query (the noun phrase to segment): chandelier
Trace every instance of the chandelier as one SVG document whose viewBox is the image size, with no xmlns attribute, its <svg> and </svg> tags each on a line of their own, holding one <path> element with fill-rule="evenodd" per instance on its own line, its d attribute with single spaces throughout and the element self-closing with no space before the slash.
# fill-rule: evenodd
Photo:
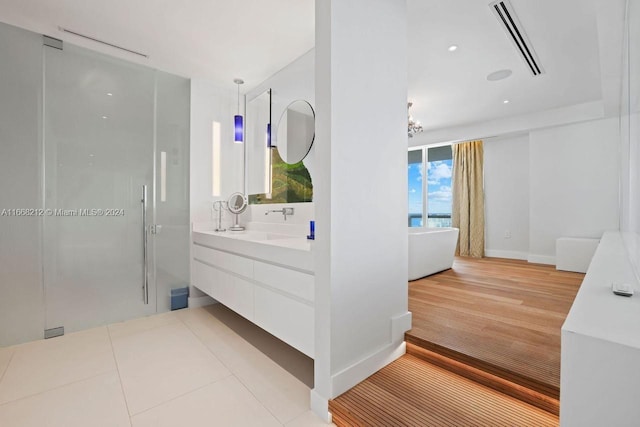
<svg viewBox="0 0 640 427">
<path fill-rule="evenodd" d="M 410 114 L 409 111 L 412 105 L 412 102 L 408 102 L 408 137 L 412 138 L 415 134 L 423 132 L 423 128 L 419 121 L 414 121 L 414 120 Z"/>
</svg>

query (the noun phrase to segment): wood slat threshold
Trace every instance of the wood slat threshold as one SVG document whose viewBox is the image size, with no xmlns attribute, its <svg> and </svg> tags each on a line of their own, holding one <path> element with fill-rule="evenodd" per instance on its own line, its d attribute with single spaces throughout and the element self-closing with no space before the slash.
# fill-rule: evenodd
<svg viewBox="0 0 640 427">
<path fill-rule="evenodd" d="M 411 345 L 415 348 L 420 348 L 474 369 L 484 372 L 494 377 L 502 379 L 508 382 L 522 387 L 540 395 L 546 396 L 552 401 L 558 401 L 560 392 L 558 387 L 549 384 L 543 383 L 535 379 L 516 373 L 504 368 L 494 365 L 482 360 L 466 355 L 439 345 L 411 335 L 408 332 L 405 336 L 407 346 Z"/>
<path fill-rule="evenodd" d="M 559 401 L 558 399 L 495 375 L 491 373 L 461 362 L 438 353 L 407 342 L 407 353 L 466 378 L 505 394 L 544 410 L 555 415 L 559 415 Z"/>
<path fill-rule="evenodd" d="M 475 379 L 479 376 L 484 378 L 484 373 L 480 372 L 472 379 L 439 365 L 451 363 L 440 356 L 409 344 L 408 353 L 338 397 L 329 401 L 329 408 L 336 426 L 391 427 L 469 427 L 478 425 L 489 426 L 558 426 L 558 417 L 547 410 L 535 407 L 528 402 L 486 386 Z M 540 400 L 546 400 L 544 395 Z"/>
</svg>

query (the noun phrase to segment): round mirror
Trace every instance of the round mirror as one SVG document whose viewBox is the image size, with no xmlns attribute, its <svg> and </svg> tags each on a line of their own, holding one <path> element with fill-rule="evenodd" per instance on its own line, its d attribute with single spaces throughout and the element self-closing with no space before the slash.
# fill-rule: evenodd
<svg viewBox="0 0 640 427">
<path fill-rule="evenodd" d="M 237 192 L 231 195 L 228 200 L 228 209 L 231 213 L 235 214 L 239 214 L 245 211 L 247 207 L 247 198 L 243 193 Z"/>
<path fill-rule="evenodd" d="M 290 103 L 280 117 L 277 128 L 277 136 L 276 145 L 281 158 L 285 162 L 289 164 L 294 164 L 303 160 L 310 150 L 315 138 L 315 114 L 311 105 L 307 102 L 303 100 L 297 100 Z"/>
</svg>

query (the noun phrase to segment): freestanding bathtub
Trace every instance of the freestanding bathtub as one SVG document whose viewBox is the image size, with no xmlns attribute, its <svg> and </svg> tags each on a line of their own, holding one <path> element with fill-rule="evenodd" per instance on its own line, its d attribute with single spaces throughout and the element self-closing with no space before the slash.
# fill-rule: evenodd
<svg viewBox="0 0 640 427">
<path fill-rule="evenodd" d="M 409 240 L 408 256 L 409 280 L 415 280 L 451 268 L 453 264 L 455 251 L 457 243 L 459 231 L 457 228 L 409 228 Z"/>
</svg>

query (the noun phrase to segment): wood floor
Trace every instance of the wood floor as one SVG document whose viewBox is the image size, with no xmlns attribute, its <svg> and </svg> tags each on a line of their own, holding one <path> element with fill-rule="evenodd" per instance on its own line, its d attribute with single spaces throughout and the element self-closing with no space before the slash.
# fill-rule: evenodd
<svg viewBox="0 0 640 427">
<path fill-rule="evenodd" d="M 409 283 L 409 308 L 413 316 L 413 327 L 406 335 L 407 342 L 428 349 L 557 399 L 559 394 L 560 350 L 560 330 L 583 279 L 584 274 L 558 271 L 553 266 L 530 264 L 524 261 L 489 258 L 478 259 L 456 258 L 453 269 Z"/>
<path fill-rule="evenodd" d="M 409 283 L 409 308 L 413 315 L 413 328 L 406 335 L 408 353 L 329 403 L 336 426 L 557 426 L 560 358 L 560 329 L 583 279 L 584 274 L 556 271 L 555 267 L 518 261 L 492 258 L 479 259 L 456 258 L 453 269 Z"/>
<path fill-rule="evenodd" d="M 394 427 L 409 426 L 431 427 L 448 426 L 452 427 L 485 426 L 491 427 L 502 426 L 544 427 L 558 425 L 558 417 L 554 415 L 455 374 L 447 370 L 428 363 L 412 355 L 406 354 L 329 403 L 329 408 L 336 426 L 390 426 Z"/>
</svg>

